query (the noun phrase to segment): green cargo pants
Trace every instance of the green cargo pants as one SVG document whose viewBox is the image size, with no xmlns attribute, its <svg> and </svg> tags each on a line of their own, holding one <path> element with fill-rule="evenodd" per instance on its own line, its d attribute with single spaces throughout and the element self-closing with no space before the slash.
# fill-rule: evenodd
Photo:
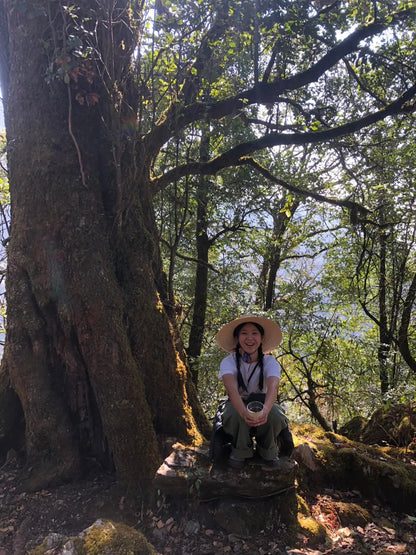
<svg viewBox="0 0 416 555">
<path fill-rule="evenodd" d="M 225 432 L 233 437 L 232 456 L 237 459 L 247 459 L 253 457 L 253 434 L 256 439 L 257 451 L 264 460 L 272 460 L 278 456 L 278 451 L 276 443 L 276 439 L 282 429 L 288 427 L 288 422 L 284 413 L 277 403 L 274 404 L 269 414 L 267 422 L 263 425 L 250 428 L 233 407 L 230 401 L 227 401 L 223 415 L 223 427 Z"/>
</svg>

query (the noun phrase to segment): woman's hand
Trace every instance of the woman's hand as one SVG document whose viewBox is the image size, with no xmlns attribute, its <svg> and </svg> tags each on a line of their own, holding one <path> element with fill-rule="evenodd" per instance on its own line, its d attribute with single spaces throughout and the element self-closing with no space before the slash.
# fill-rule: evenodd
<svg viewBox="0 0 416 555">
<path fill-rule="evenodd" d="M 266 423 L 267 421 L 270 410 L 266 410 L 265 406 L 261 412 L 262 413 L 253 413 L 251 412 L 246 408 L 243 418 L 249 427 L 257 427 L 262 425 Z"/>
<path fill-rule="evenodd" d="M 251 413 L 247 410 L 248 415 L 243 418 L 249 426 L 253 427 L 257 427 L 266 424 L 270 412 L 276 400 L 279 386 L 279 378 L 273 376 L 266 379 L 267 388 L 267 392 L 261 416 Z"/>
</svg>

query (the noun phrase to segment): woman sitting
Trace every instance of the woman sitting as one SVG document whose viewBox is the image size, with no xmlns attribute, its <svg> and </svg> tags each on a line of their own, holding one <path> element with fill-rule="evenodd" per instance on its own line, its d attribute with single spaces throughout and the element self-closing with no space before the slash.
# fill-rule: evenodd
<svg viewBox="0 0 416 555">
<path fill-rule="evenodd" d="M 232 321 L 221 328 L 216 337 L 216 341 L 221 348 L 230 354 L 221 361 L 219 375 L 229 396 L 222 417 L 223 430 L 232 437 L 232 449 L 229 459 L 229 465 L 234 468 L 242 468 L 247 460 L 254 456 L 253 435 L 256 441 L 256 449 L 265 468 L 274 468 L 278 466 L 278 450 L 276 439 L 286 428 L 291 440 L 287 419 L 276 401 L 279 387 L 281 369 L 279 364 L 273 356 L 266 354 L 279 346 L 282 339 L 282 333 L 278 324 L 269 319 L 253 316 L 245 316 Z M 263 407 L 260 413 L 251 412 L 246 406 L 253 399 L 263 401 Z"/>
</svg>

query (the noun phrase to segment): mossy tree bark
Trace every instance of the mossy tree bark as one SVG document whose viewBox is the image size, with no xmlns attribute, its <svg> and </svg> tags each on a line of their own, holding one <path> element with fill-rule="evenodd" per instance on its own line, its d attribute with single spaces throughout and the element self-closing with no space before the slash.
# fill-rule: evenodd
<svg viewBox="0 0 416 555">
<path fill-rule="evenodd" d="M 7 301 L 8 323 L 5 353 L 2 368 L 20 401 L 25 416 L 27 465 L 33 469 L 29 486 L 36 488 L 79 475 L 87 458 L 93 456 L 107 465 L 113 464 L 128 485 L 146 489 L 160 461 L 158 437 L 169 435 L 189 440 L 196 439 L 207 426 L 196 398 L 173 326 L 163 305 L 164 283 L 152 213 L 152 199 L 149 190 L 149 166 L 153 156 L 126 132 L 126 124 L 135 119 L 134 83 L 129 73 L 129 55 L 135 46 L 124 25 L 113 26 L 111 47 L 116 76 L 111 76 L 114 93 L 93 73 L 81 75 L 74 90 L 74 83 L 57 80 L 47 85 L 48 49 L 41 44 L 52 47 L 62 22 L 60 2 L 38 2 L 35 8 L 17 9 L 16 1 L 6 0 L 2 6 L 7 16 L 10 53 L 6 110 L 9 174 L 12 210 L 12 228 L 8 249 Z M 118 18 L 128 18 L 128 2 L 120 2 Z M 85 93 L 83 105 L 76 96 L 83 85 L 95 88 Z M 115 106 L 115 93 L 123 105 Z"/>
</svg>

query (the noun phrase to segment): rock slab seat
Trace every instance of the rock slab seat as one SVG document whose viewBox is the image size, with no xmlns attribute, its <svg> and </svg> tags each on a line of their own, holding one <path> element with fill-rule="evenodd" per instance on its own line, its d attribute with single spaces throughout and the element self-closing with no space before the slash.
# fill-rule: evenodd
<svg viewBox="0 0 416 555">
<path fill-rule="evenodd" d="M 272 497 L 295 489 L 295 481 L 298 464 L 295 460 L 284 458 L 280 459 L 277 467 L 265 470 L 255 458 L 247 462 L 244 468 L 239 470 L 228 468 L 226 461 L 213 464 L 210 460 L 208 454 L 208 447 L 189 447 L 178 443 L 173 446 L 173 450 L 156 472 L 154 483 L 155 487 L 161 490 L 164 494 L 176 497 L 188 497 L 194 495 L 201 500 L 228 499 L 232 498 L 249 499 L 259 499 Z"/>
</svg>

